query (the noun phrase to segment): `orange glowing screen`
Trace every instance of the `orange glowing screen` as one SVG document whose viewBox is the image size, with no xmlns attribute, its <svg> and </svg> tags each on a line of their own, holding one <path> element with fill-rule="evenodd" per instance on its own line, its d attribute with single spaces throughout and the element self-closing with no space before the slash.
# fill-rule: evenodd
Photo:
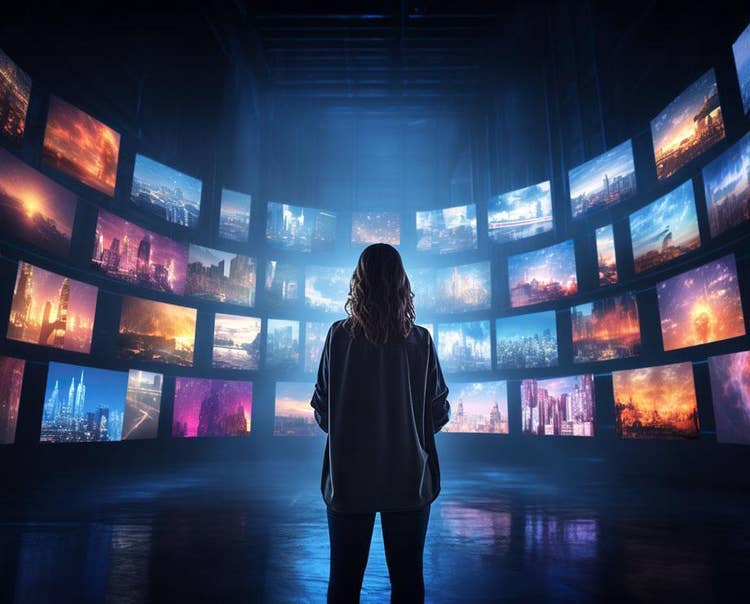
<svg viewBox="0 0 750 604">
<path fill-rule="evenodd" d="M 613 372 L 613 383 L 615 403 L 616 427 L 618 434 L 625 438 L 696 438 L 699 433 L 698 411 L 691 362 Z"/>
<path fill-rule="evenodd" d="M 111 197 L 114 195 L 120 142 L 120 134 L 77 108 L 54 96 L 51 98 L 43 145 L 42 158 L 46 164 Z"/>
<path fill-rule="evenodd" d="M 664 350 L 668 351 L 742 336 L 746 334 L 734 255 L 731 254 L 657 284 L 657 291 Z"/>
</svg>

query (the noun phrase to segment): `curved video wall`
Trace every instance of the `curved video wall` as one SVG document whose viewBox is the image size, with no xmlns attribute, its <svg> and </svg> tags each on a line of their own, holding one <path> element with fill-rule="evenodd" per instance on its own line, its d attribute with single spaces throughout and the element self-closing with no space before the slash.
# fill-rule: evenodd
<svg viewBox="0 0 750 604">
<path fill-rule="evenodd" d="M 0 444 L 14 444 L 20 417 L 27 422 L 26 439 L 47 443 L 105 442 L 156 438 L 247 437 L 256 434 L 322 437 L 309 405 L 321 349 L 329 324 L 341 317 L 357 252 L 368 243 L 383 241 L 397 246 L 404 257 L 415 294 L 418 321 L 432 332 L 451 392 L 452 418 L 444 432 L 594 437 L 609 429 L 622 438 L 694 439 L 706 432 L 701 418 L 713 417 L 717 442 L 750 444 L 750 354 L 746 327 L 750 258 L 750 26 L 733 45 L 737 80 L 718 83 L 713 69 L 697 76 L 650 122 L 651 154 L 640 154 L 630 138 L 577 166 L 568 166 L 567 183 L 532 182 L 480 202 L 469 200 L 408 213 L 397 209 L 362 211 L 310 207 L 296 200 L 258 199 L 225 183 L 190 175 L 74 104 L 34 88 L 31 77 L 0 50 L 0 263 L 3 333 L 0 361 Z M 711 396 L 695 387 L 696 370 L 707 364 Z M 736 124 L 726 124 L 724 107 L 733 103 L 743 111 Z M 603 406 L 609 406 L 609 421 L 601 423 Z"/>
</svg>

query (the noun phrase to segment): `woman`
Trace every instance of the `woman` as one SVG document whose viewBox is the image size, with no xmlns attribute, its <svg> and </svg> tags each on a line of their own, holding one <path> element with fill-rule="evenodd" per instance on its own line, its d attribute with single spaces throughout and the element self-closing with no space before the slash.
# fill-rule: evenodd
<svg viewBox="0 0 750 604">
<path fill-rule="evenodd" d="M 320 488 L 327 507 L 331 551 L 328 602 L 342 603 L 357 602 L 367 561 L 375 514 L 379 511 L 391 584 L 391 602 L 424 602 L 422 559 L 430 506 L 440 491 L 440 474 L 434 436 L 449 420 L 448 392 L 429 331 L 414 324 L 413 294 L 398 251 L 388 244 L 374 244 L 363 250 L 352 277 L 346 308 L 348 319 L 334 323 L 329 329 L 321 357 L 316 386 L 311 403 L 319 426 L 328 433 Z"/>
</svg>

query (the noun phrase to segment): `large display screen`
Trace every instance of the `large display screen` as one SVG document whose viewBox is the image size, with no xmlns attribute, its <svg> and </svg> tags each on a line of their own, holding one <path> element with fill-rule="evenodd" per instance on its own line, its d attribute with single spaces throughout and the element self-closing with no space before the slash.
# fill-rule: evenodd
<svg viewBox="0 0 750 604">
<path fill-rule="evenodd" d="M 631 357 L 639 355 L 641 351 L 641 340 L 637 301 L 634 293 L 625 293 L 620 295 L 600 299 L 573 307 L 571 311 L 573 358 L 574 362 L 592 362 Z"/>
<path fill-rule="evenodd" d="M 293 369 L 298 366 L 300 354 L 299 345 L 299 322 L 291 320 L 269 319 L 267 325 L 266 368 L 271 369 Z"/>
<path fill-rule="evenodd" d="M 633 254 L 636 273 L 640 273 L 675 259 L 699 247 L 700 239 L 692 181 L 689 180 L 645 207 L 630 215 L 629 220 Z"/>
<path fill-rule="evenodd" d="M 177 294 L 184 294 L 187 273 L 188 251 L 186 246 L 169 238 L 149 231 L 104 210 L 99 210 L 91 263 L 92 268 L 116 279 L 135 285 L 159 291 Z"/>
<path fill-rule="evenodd" d="M 182 377 L 176 377 L 172 430 L 172 436 L 181 438 L 206 437 L 248 436 L 250 432 L 253 391 L 252 382 Z"/>
<path fill-rule="evenodd" d="M 0 394 L 0 444 L 14 444 L 25 365 L 25 360 L 0 355 L 0 383 L 2 387 Z"/>
<path fill-rule="evenodd" d="M 260 366 L 261 318 L 216 313 L 215 318 L 214 329 L 212 366 L 216 368 L 244 370 L 257 370 Z"/>
<path fill-rule="evenodd" d="M 668 178 L 726 136 L 714 69 L 710 69 L 668 105 L 651 123 L 652 142 L 656 165 L 657 178 L 661 180 Z"/>
<path fill-rule="evenodd" d="M 352 217 L 352 243 L 357 244 L 362 244 L 385 243 L 393 245 L 399 245 L 401 228 L 400 221 L 401 215 L 397 212 L 353 212 Z"/>
<path fill-rule="evenodd" d="M 246 194 L 227 189 L 222 189 L 220 205 L 219 226 L 218 233 L 220 238 L 241 242 L 247 242 L 249 238 L 249 231 L 251 216 L 252 199 L 251 195 Z"/>
<path fill-rule="evenodd" d="M 509 434 L 507 387 L 507 382 L 503 381 L 460 383 L 450 381 L 448 385 L 450 390 L 451 410 L 451 419 L 443 428 L 442 432 L 463 433 Z"/>
<path fill-rule="evenodd" d="M 744 110 L 746 114 L 750 112 L 750 25 L 745 29 L 732 46 Z"/>
<path fill-rule="evenodd" d="M 7 330 L 8 339 L 84 353 L 90 352 L 98 291 L 96 287 L 45 270 L 25 262 L 19 262 Z"/>
<path fill-rule="evenodd" d="M 750 220 L 750 132 L 703 168 L 704 188 L 711 236 L 715 237 L 728 230 Z"/>
<path fill-rule="evenodd" d="M 162 395 L 163 374 L 131 369 L 128 374 L 127 390 L 122 432 L 122 440 L 149 439 L 157 437 Z"/>
<path fill-rule="evenodd" d="M 574 244 L 572 239 L 548 247 L 508 257 L 508 275 L 511 307 L 518 307 L 550 301 L 562 297 L 576 294 L 578 290 Z"/>
<path fill-rule="evenodd" d="M 122 439 L 123 426 L 128 385 L 128 372 L 116 371 L 55 362 L 49 362 L 41 428 L 40 441 L 53 443 L 72 442 L 95 442 L 118 441 Z"/>
<path fill-rule="evenodd" d="M 540 380 L 530 379 L 523 380 L 521 386 L 522 428 L 524 434 L 566 436 L 594 436 L 595 420 L 595 404 L 594 379 L 592 374 L 579 375 Z"/>
<path fill-rule="evenodd" d="M 577 218 L 594 211 L 612 206 L 634 196 L 637 191 L 637 187 L 632 145 L 631 140 L 627 140 L 604 153 L 574 168 L 569 171 L 569 180 L 572 217 Z"/>
<path fill-rule="evenodd" d="M 265 283 L 265 301 L 268 306 L 275 307 L 280 307 L 294 304 L 299 300 L 302 289 L 302 283 L 300 274 L 300 270 L 296 264 L 270 260 L 266 262 Z"/>
<path fill-rule="evenodd" d="M 735 260 L 734 256 L 730 254 L 657 284 L 658 301 L 664 350 L 668 351 L 742 336 L 746 333 Z"/>
<path fill-rule="evenodd" d="M 496 356 L 498 369 L 514 369 L 540 367 L 552 367 L 558 365 L 558 357 L 556 315 L 555 310 L 496 319 Z"/>
<path fill-rule="evenodd" d="M 111 197 L 114 195 L 120 144 L 120 134 L 81 110 L 52 95 L 50 101 L 42 150 L 42 159 L 46 164 Z"/>
<path fill-rule="evenodd" d="M 351 270 L 339 267 L 321 266 L 307 266 L 305 277 L 305 305 L 311 309 L 342 313 L 349 293 L 349 285 L 352 274 Z"/>
<path fill-rule="evenodd" d="M 267 208 L 267 214 L 266 237 L 270 244 L 279 248 L 303 252 L 326 252 L 334 250 L 336 237 L 336 216 L 334 212 L 274 202 L 269 202 Z"/>
<path fill-rule="evenodd" d="M 304 371 L 311 373 L 317 372 L 319 365 L 323 348 L 330 324 L 327 322 L 305 322 L 304 368 Z"/>
<path fill-rule="evenodd" d="M 77 205 L 77 196 L 30 167 L 5 150 L 0 149 L 0 231 L 3 237 L 22 240 L 26 244 L 30 244 L 60 256 L 66 256 L 70 253 L 71 240 Z"/>
<path fill-rule="evenodd" d="M 489 260 L 475 263 L 456 266 L 443 267 L 433 270 L 436 278 L 436 304 L 440 311 L 446 313 L 489 309 L 491 304 L 491 273 Z"/>
<path fill-rule="evenodd" d="M 744 444 L 750 444 L 750 350 L 735 353 L 712 357 L 708 359 L 714 414 L 718 441 L 723 443 Z"/>
<path fill-rule="evenodd" d="M 491 364 L 490 321 L 474 321 L 472 322 L 446 323 L 438 324 L 438 356 L 443 370 L 447 372 L 465 372 L 491 370 Z"/>
<path fill-rule="evenodd" d="M 547 181 L 492 197 L 488 201 L 488 223 L 489 237 L 497 243 L 503 243 L 533 236 L 551 231 L 553 227 L 552 200 L 550 182 Z"/>
<path fill-rule="evenodd" d="M 17 145 L 21 144 L 25 128 L 26 118 L 30 98 L 31 78 L 12 61 L 4 52 L 0 49 L 0 134 Z"/>
<path fill-rule="evenodd" d="M 314 387 L 311 383 L 303 382 L 276 382 L 275 407 L 274 436 L 316 436 L 324 434 L 315 421 L 314 412 L 310 404 Z"/>
<path fill-rule="evenodd" d="M 416 224 L 417 250 L 430 252 L 447 253 L 473 249 L 477 249 L 477 235 L 476 204 L 470 204 L 442 209 L 416 212 Z"/>
<path fill-rule="evenodd" d="M 612 372 L 615 403 L 615 414 L 616 430 L 619 436 L 626 438 L 696 438 L 699 434 L 699 421 L 692 366 L 690 362 Z"/>
<path fill-rule="evenodd" d="M 202 299 L 246 306 L 251 306 L 255 305 L 256 263 L 254 259 L 246 256 L 205 247 L 190 243 L 188 257 L 188 266 L 185 293 Z"/>
<path fill-rule="evenodd" d="M 614 238 L 613 226 L 610 224 L 596 229 L 595 233 L 597 257 L 599 286 L 606 286 L 618 283 L 618 275 L 616 253 Z"/>
<path fill-rule="evenodd" d="M 161 374 L 135 370 L 128 372 L 107 370 L 98 368 L 50 362 L 49 366 L 42 421 L 41 442 L 91 442 L 129 440 L 156 438 L 160 413 L 163 378 Z"/>
<path fill-rule="evenodd" d="M 122 299 L 121 314 L 118 335 L 118 356 L 125 360 L 147 361 L 173 364 L 183 366 L 192 366 L 194 353 L 197 309 L 127 296 Z"/>
<path fill-rule="evenodd" d="M 201 204 L 202 185 L 201 181 L 137 153 L 131 193 L 131 201 L 137 206 L 169 222 L 186 227 L 195 227 L 198 222 Z"/>
</svg>

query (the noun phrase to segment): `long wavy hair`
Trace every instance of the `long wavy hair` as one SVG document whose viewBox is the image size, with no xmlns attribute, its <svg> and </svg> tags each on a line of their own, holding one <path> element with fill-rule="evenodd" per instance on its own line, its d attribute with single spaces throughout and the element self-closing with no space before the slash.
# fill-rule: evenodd
<svg viewBox="0 0 750 604">
<path fill-rule="evenodd" d="M 416 316 L 413 301 L 414 295 L 399 252 L 389 244 L 378 243 L 366 247 L 360 256 L 350 282 L 350 288 L 345 307 L 348 317 L 345 323 L 355 337 L 362 335 L 368 340 L 374 343 L 383 343 L 408 336 L 414 324 Z"/>
</svg>

